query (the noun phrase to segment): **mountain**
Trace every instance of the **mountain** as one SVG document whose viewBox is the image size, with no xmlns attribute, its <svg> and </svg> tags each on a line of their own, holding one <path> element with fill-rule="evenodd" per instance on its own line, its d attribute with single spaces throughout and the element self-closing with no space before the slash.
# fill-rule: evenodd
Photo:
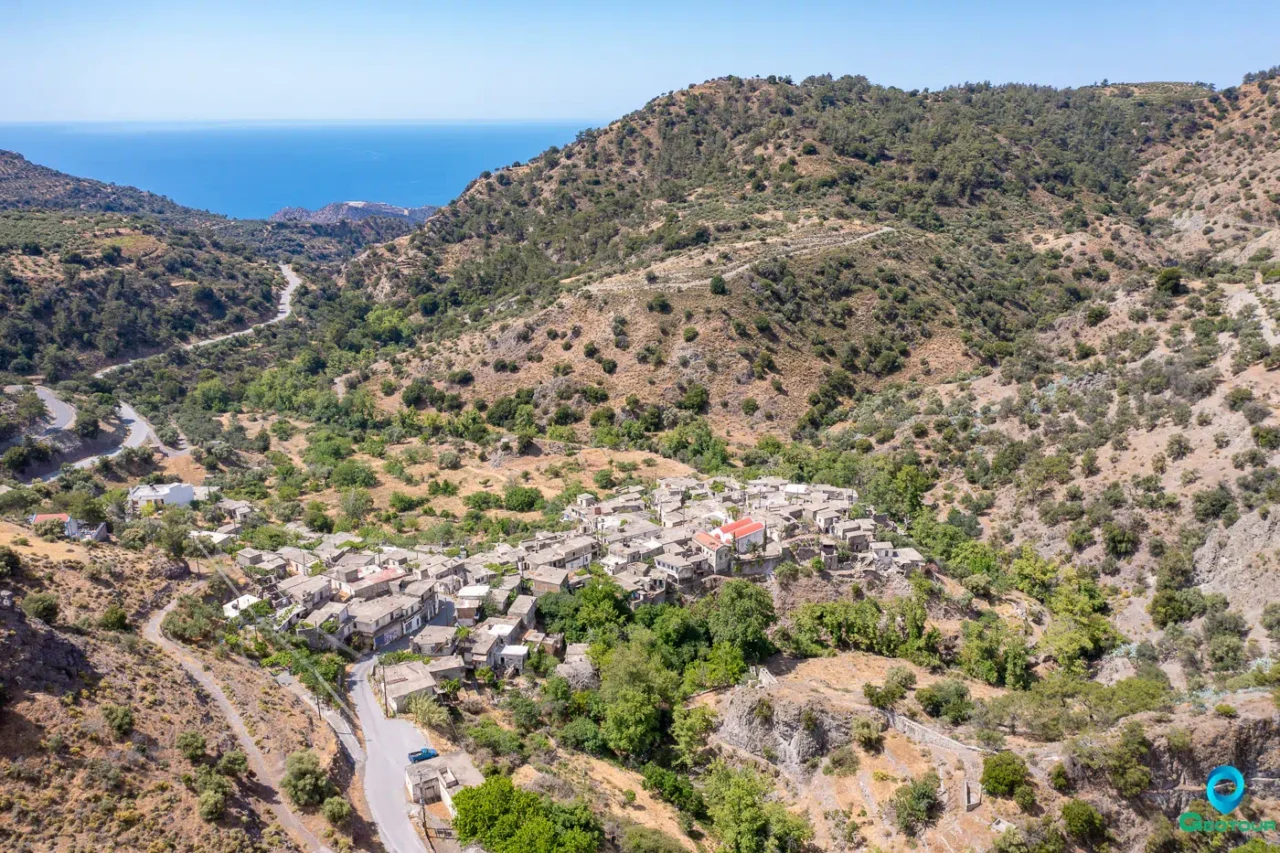
<svg viewBox="0 0 1280 853">
<path fill-rule="evenodd" d="M 316 224 L 332 224 L 340 222 L 357 221 L 375 217 L 405 220 L 414 224 L 421 224 L 439 208 L 435 206 L 426 206 L 411 208 L 398 207 L 378 202 L 350 201 L 332 203 L 314 211 L 298 207 L 286 207 L 271 215 L 269 222 L 298 222 Z"/>
<path fill-rule="evenodd" d="M 971 84 L 935 91 L 906 91 L 872 84 L 864 78 L 746 79 L 730 77 L 660 97 L 634 113 L 522 164 L 482 175 L 417 232 L 349 263 L 344 278 L 385 300 L 412 306 L 434 327 L 465 335 L 421 363 L 425 376 L 466 368 L 475 378 L 464 394 L 492 394 L 511 384 L 510 364 L 521 370 L 521 382 L 547 383 L 556 369 L 624 396 L 675 404 L 692 385 L 709 389 L 713 425 L 750 434 L 796 430 L 810 437 L 840 421 L 856 394 L 908 379 L 933 384 L 966 371 L 991 368 L 1018 350 L 1018 341 L 1053 320 L 1188 257 L 1174 238 L 1200 220 L 1186 183 L 1194 180 L 1210 206 L 1245 196 L 1260 248 L 1277 227 L 1268 155 L 1276 150 L 1275 93 L 1264 79 L 1219 93 L 1188 83 L 1112 85 L 1066 90 L 1040 86 Z M 1221 159 L 1222 176 L 1201 168 L 1182 178 L 1169 171 L 1206 146 L 1258 159 L 1260 190 L 1232 187 L 1234 171 Z"/>
</svg>

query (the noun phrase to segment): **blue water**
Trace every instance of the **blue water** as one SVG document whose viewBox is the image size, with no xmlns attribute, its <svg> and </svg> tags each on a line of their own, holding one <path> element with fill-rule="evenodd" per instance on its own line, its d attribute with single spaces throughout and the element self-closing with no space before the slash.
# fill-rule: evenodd
<svg viewBox="0 0 1280 853">
<path fill-rule="evenodd" d="M 544 124 L 242 124 L 238 125 L 58 124 L 0 124 L 0 148 L 16 151 L 27 159 L 73 175 L 142 188 L 166 196 L 183 205 L 240 218 L 264 218 L 286 205 L 315 209 L 331 202 L 357 200 L 385 202 L 399 206 L 442 205 L 456 197 L 481 171 L 529 159 L 552 145 L 569 143 L 587 123 Z"/>
</svg>

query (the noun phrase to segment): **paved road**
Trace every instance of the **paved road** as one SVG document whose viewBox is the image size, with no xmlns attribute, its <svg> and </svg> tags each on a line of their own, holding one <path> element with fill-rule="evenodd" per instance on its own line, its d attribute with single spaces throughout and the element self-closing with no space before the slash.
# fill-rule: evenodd
<svg viewBox="0 0 1280 853">
<path fill-rule="evenodd" d="M 412 815 L 418 810 L 408 802 L 404 772 L 408 753 L 430 745 L 422 731 L 409 720 L 386 718 L 378 704 L 370 677 L 377 660 L 370 658 L 353 666 L 351 693 L 365 741 L 366 759 L 364 774 L 365 795 L 384 846 L 389 853 L 427 853 L 427 848 L 415 829 Z"/>
<path fill-rule="evenodd" d="M 332 853 L 331 849 L 304 826 L 279 792 L 279 779 L 273 774 L 236 708 L 230 701 L 216 680 L 204 670 L 203 664 L 179 646 L 164 636 L 160 628 L 163 617 L 178 603 L 176 598 L 163 609 L 154 613 L 143 628 L 143 636 L 155 644 L 169 657 L 179 663 L 196 682 L 212 696 L 238 740 L 256 777 L 257 783 L 271 792 L 271 798 L 267 801 L 279 822 L 301 845 L 304 850 Z"/>
<path fill-rule="evenodd" d="M 42 437 L 48 437 L 58 432 L 69 429 L 74 423 L 77 413 L 73 406 L 58 398 L 49 388 L 42 386 L 31 386 L 48 410 L 50 419 L 42 433 Z M 28 386 L 17 385 L 5 386 L 4 391 L 8 394 L 16 394 Z"/>
<path fill-rule="evenodd" d="M 253 325 L 241 330 L 210 338 L 202 339 L 182 345 L 182 349 L 189 351 L 216 343 L 252 333 L 258 328 L 279 323 L 291 316 L 293 312 L 293 298 L 297 289 L 302 284 L 301 279 L 288 264 L 280 264 L 279 267 L 287 282 L 286 288 L 282 291 L 276 315 L 272 318 L 261 323 Z M 109 374 L 152 358 L 161 353 L 153 353 L 101 369 L 94 374 L 94 378 L 102 378 Z"/>
<path fill-rule="evenodd" d="M 76 461 L 73 466 L 80 469 L 90 468 L 102 458 L 115 457 L 126 447 L 141 447 L 155 442 L 166 456 L 180 456 L 190 452 L 184 441 L 179 448 L 169 448 L 160 443 L 153 426 L 128 403 L 121 401 L 118 408 L 120 420 L 127 429 L 126 437 L 121 444 L 109 452 Z M 282 292 L 276 315 L 270 319 L 237 332 L 184 344 L 182 348 L 188 351 L 232 338 L 252 333 L 256 328 L 279 323 L 293 314 L 293 298 L 302 281 L 289 265 L 281 264 L 280 269 L 288 284 Z M 42 386 L 33 386 L 55 420 L 44 432 L 45 438 L 74 424 L 75 408 L 57 398 L 49 389 Z M 151 354 L 101 369 L 94 374 L 94 378 L 102 378 L 123 368 L 142 362 L 159 354 Z M 54 480 L 59 475 L 55 472 L 43 479 Z M 21 386 L 9 386 L 6 391 L 16 390 Z"/>
</svg>

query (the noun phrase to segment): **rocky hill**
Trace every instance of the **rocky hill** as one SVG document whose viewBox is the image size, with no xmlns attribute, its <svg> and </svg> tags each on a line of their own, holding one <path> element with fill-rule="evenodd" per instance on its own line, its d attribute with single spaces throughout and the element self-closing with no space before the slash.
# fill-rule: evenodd
<svg viewBox="0 0 1280 853">
<path fill-rule="evenodd" d="M 351 221 L 359 221 L 375 217 L 402 220 L 415 224 L 421 224 L 439 208 L 435 206 L 425 206 L 410 208 L 399 207 L 379 202 L 351 201 L 332 203 L 316 210 L 309 210 L 298 207 L 286 207 L 271 215 L 269 222 L 294 222 L 314 224 L 332 224 Z"/>
</svg>

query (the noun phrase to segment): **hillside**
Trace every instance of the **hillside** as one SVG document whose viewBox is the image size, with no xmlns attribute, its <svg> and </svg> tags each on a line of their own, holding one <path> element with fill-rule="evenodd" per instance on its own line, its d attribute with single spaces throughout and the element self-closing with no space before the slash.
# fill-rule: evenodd
<svg viewBox="0 0 1280 853">
<path fill-rule="evenodd" d="M 695 383 L 710 389 L 711 414 L 726 430 L 795 429 L 811 434 L 834 423 L 830 415 L 852 393 L 915 377 L 929 384 L 1007 357 L 1019 337 L 1132 277 L 1151 276 L 1178 254 L 1162 240 L 1170 211 L 1149 208 L 1153 164 L 1209 129 L 1223 96 L 1189 86 L 1162 84 L 1060 91 L 1046 87 L 969 85 L 935 92 L 902 92 L 854 78 L 789 81 L 727 78 L 664 96 L 623 119 L 519 166 L 484 175 L 415 234 L 365 254 L 347 267 L 345 281 L 419 313 L 441 342 L 417 371 L 429 377 L 468 369 L 478 390 L 501 385 L 511 363 L 541 384 L 555 368 L 606 388 L 614 397 L 669 398 Z M 619 366 L 608 376 L 573 346 L 579 337 Z M 1249 112 L 1251 94 L 1235 94 L 1227 117 Z M 1256 83 L 1237 91 L 1261 94 Z M 1273 109 L 1260 97 L 1259 114 Z M 815 392 L 828 401 L 814 409 Z"/>
<path fill-rule="evenodd" d="M 63 210 L 68 209 L 98 212 L 124 213 L 181 214 L 185 209 L 168 199 L 143 190 L 76 177 L 30 162 L 16 152 L 0 150 L 0 210 L 51 209 Z"/>
<path fill-rule="evenodd" d="M 156 553 L 136 554 L 120 548 L 47 543 L 6 522 L 0 526 L 0 543 L 16 552 L 21 565 L 6 584 L 25 602 L 46 594 L 56 606 L 35 619 L 31 605 L 0 610 L 0 631 L 6 652 L 0 672 L 4 701 L 0 714 L 5 735 L 0 753 L 5 782 L 0 813 L 0 845 L 13 850 L 63 849 L 67 844 L 103 843 L 120 850 L 149 850 L 160 836 L 171 844 L 211 850 L 292 850 L 253 781 L 232 775 L 219 819 L 202 820 L 206 773 L 212 773 L 220 758 L 237 750 L 236 740 L 224 719 L 210 708 L 208 696 L 178 666 L 137 635 L 150 610 L 168 597 L 188 569 Z M 188 731 L 202 735 L 205 757 L 185 758 L 178 738 Z"/>
<path fill-rule="evenodd" d="M 19 378 L 40 373 L 48 382 L 200 338 L 216 336 L 267 319 L 274 311 L 275 292 L 284 285 L 275 263 L 295 257 L 333 268 L 367 245 L 404 235 L 427 209 L 396 215 L 320 217 L 314 221 L 267 221 L 234 220 L 184 207 L 146 191 L 74 177 L 30 162 L 14 152 L 0 151 L 0 370 Z"/>
</svg>

